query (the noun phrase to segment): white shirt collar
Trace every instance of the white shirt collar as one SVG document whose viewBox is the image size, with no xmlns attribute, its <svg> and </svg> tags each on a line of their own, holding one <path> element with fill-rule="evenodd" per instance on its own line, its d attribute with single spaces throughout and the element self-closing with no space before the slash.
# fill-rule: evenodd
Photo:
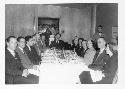
<svg viewBox="0 0 125 89">
<path fill-rule="evenodd" d="M 31 49 L 29 45 L 27 44 L 26 44 L 28 47 L 31 52 Z"/>
<path fill-rule="evenodd" d="M 23 50 L 24 49 L 18 46 L 18 47 L 22 52 Z"/>
<path fill-rule="evenodd" d="M 99 54 L 100 54 L 106 49 L 104 48 L 100 50 Z"/>
<path fill-rule="evenodd" d="M 29 47 L 30 47 L 27 43 L 26 45 Z"/>
<path fill-rule="evenodd" d="M 7 48 L 11 54 L 15 57 L 15 51 L 10 49 L 11 48 Z"/>
</svg>

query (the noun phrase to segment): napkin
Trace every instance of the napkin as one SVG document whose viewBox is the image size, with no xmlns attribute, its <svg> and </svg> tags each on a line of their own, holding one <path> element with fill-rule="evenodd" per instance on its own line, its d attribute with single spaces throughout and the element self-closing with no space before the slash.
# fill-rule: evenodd
<svg viewBox="0 0 125 89">
<path fill-rule="evenodd" d="M 36 70 L 34 69 L 28 69 L 29 74 L 32 74 L 38 76 L 40 75 L 40 72 L 39 67 L 41 66 L 37 65 L 36 64 L 37 68 Z"/>
<path fill-rule="evenodd" d="M 102 80 L 103 77 L 105 77 L 103 73 L 101 72 L 103 71 L 100 71 L 96 70 L 98 71 L 90 70 L 91 77 L 94 83 L 95 82 Z"/>
</svg>

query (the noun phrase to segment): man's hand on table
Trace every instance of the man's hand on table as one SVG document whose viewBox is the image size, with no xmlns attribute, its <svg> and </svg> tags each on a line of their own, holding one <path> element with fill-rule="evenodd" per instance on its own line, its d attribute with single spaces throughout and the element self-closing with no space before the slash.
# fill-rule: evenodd
<svg viewBox="0 0 125 89">
<path fill-rule="evenodd" d="M 29 73 L 27 69 L 24 69 L 22 75 L 22 76 L 27 77 Z"/>
<path fill-rule="evenodd" d="M 33 67 L 34 70 L 38 70 L 38 68 L 35 64 Z"/>
</svg>

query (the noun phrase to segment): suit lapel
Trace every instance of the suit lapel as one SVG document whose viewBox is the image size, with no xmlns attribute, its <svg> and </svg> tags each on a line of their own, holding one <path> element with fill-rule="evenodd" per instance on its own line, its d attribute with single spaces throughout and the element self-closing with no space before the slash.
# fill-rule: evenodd
<svg viewBox="0 0 125 89">
<path fill-rule="evenodd" d="M 11 54 L 9 50 L 7 49 L 8 54 L 9 54 L 12 59 L 17 59 L 17 53 L 15 51 L 15 57 Z"/>
<path fill-rule="evenodd" d="M 30 53 L 30 51 L 27 45 L 26 46 L 26 51 L 27 49 Z"/>
<path fill-rule="evenodd" d="M 19 59 L 17 58 L 19 57 L 17 52 L 15 52 L 15 59 Z"/>
<path fill-rule="evenodd" d="M 33 46 L 30 46 L 32 52 L 34 50 Z"/>
<path fill-rule="evenodd" d="M 97 58 L 99 54 L 99 51 L 97 51 L 94 57 L 93 62 L 94 64 L 97 60 Z"/>
<path fill-rule="evenodd" d="M 105 53 L 105 49 L 98 57 L 96 60 L 97 61 L 99 61 L 104 58 L 101 57 L 104 57 Z"/>
<path fill-rule="evenodd" d="M 17 50 L 20 54 L 25 54 L 25 52 L 23 48 L 23 51 L 18 47 L 17 46 Z M 24 52 L 24 53 L 23 53 L 23 52 Z"/>
</svg>

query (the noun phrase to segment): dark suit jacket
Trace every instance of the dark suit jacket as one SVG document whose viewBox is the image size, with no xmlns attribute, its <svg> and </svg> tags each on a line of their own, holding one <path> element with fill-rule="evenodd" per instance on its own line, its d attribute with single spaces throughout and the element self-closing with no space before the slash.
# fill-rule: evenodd
<svg viewBox="0 0 125 89">
<path fill-rule="evenodd" d="M 18 76 L 22 76 L 23 71 L 24 67 L 22 65 L 19 57 L 17 53 L 15 51 L 15 57 L 12 55 L 8 49 L 5 49 L 5 83 L 8 84 L 12 84 L 13 83 L 15 78 Z"/>
<path fill-rule="evenodd" d="M 101 71 L 104 71 L 105 66 L 107 63 L 110 57 L 109 57 L 109 55 L 106 54 L 106 50 L 105 50 L 99 55 L 99 51 L 96 52 L 95 56 L 94 56 L 93 63 L 88 66 L 90 68 L 94 70 L 101 70 Z M 93 84 L 92 79 L 91 79 L 90 71 L 84 71 L 79 75 L 79 77 L 82 84 Z M 99 57 L 97 58 L 97 57 Z M 98 56 L 99 55 L 99 56 Z"/>
<path fill-rule="evenodd" d="M 118 54 L 116 53 L 114 53 L 112 57 L 108 59 L 106 63 L 103 68 L 104 69 L 103 72 L 105 75 L 104 79 L 103 77 L 101 81 L 98 81 L 94 83 L 95 84 L 112 84 L 114 77 L 118 68 Z M 92 79 L 91 78 L 90 72 L 89 71 L 85 71 L 81 73 L 79 77 L 82 84 L 86 84 L 85 83 L 89 84 L 93 84 Z M 104 52 L 103 55 L 104 57 Z"/>
<path fill-rule="evenodd" d="M 37 52 L 38 55 L 41 55 L 41 52 L 44 52 L 46 48 L 45 40 L 43 43 L 40 41 L 37 42 L 37 43 L 33 45 L 33 46 Z M 38 51 L 38 49 L 39 49 L 39 50 Z M 39 51 L 40 51 L 40 52 L 39 53 Z"/>
<path fill-rule="evenodd" d="M 77 54 L 79 50 L 78 51 L 79 47 L 80 46 L 73 44 L 72 46 L 72 50 L 76 50 L 75 51 Z"/>
<path fill-rule="evenodd" d="M 22 65 L 27 69 L 29 69 L 33 67 L 33 65 L 25 52 L 24 54 L 21 49 L 18 47 L 17 47 L 15 51 L 17 52 L 21 60 Z"/>
<path fill-rule="evenodd" d="M 110 57 L 109 57 L 109 55 L 106 54 L 106 50 L 105 50 L 99 55 L 99 51 L 95 55 L 93 60 L 93 63 L 88 66 L 90 68 L 94 69 L 94 70 L 104 70 L 104 67 L 106 63 L 107 63 Z M 99 57 L 97 58 L 97 57 Z M 99 56 L 98 56 L 99 55 Z"/>
<path fill-rule="evenodd" d="M 63 49 L 65 45 L 64 42 L 65 41 L 59 40 L 59 43 L 56 43 L 56 40 L 55 40 L 51 42 L 50 47 L 50 48 L 55 47 L 57 49 Z"/>
<path fill-rule="evenodd" d="M 88 49 L 85 50 L 84 47 L 81 51 L 81 55 L 80 56 L 84 58 L 84 56 L 86 52 Z"/>
<path fill-rule="evenodd" d="M 71 48 L 71 44 L 67 43 L 69 42 L 64 42 L 64 50 L 73 50 Z"/>
<path fill-rule="evenodd" d="M 37 52 L 34 47 L 30 46 L 31 50 L 30 52 L 29 47 L 28 49 L 27 44 L 24 48 L 24 50 L 29 58 L 32 64 L 33 63 L 35 65 L 39 64 L 39 63 L 41 60 L 40 56 L 37 54 Z"/>
<path fill-rule="evenodd" d="M 83 53 L 82 53 L 84 49 L 83 48 L 83 47 L 78 46 L 78 48 L 77 55 L 81 57 L 82 57 Z"/>
<path fill-rule="evenodd" d="M 105 76 L 101 81 L 95 82 L 98 84 L 112 84 L 113 82 L 113 80 L 115 76 L 116 72 L 118 68 L 118 56 L 117 52 L 113 54 L 113 55 L 109 60 L 105 66 L 104 69 L 103 74 L 104 72 Z"/>
</svg>

